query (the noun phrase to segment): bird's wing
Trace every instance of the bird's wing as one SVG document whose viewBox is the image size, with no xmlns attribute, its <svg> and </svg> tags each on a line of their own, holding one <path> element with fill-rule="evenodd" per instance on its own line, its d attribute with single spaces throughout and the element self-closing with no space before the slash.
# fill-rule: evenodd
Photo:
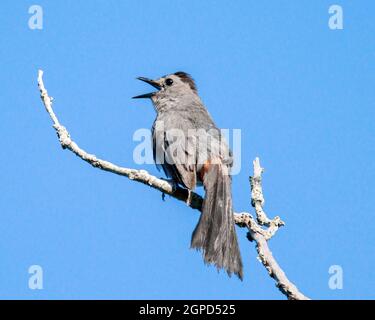
<svg viewBox="0 0 375 320">
<path fill-rule="evenodd" d="M 197 180 L 196 173 L 196 137 L 185 135 L 175 135 L 173 131 L 160 131 L 153 127 L 153 153 L 155 162 L 157 166 L 162 167 L 166 175 L 171 177 L 179 183 L 191 190 L 195 188 Z"/>
</svg>

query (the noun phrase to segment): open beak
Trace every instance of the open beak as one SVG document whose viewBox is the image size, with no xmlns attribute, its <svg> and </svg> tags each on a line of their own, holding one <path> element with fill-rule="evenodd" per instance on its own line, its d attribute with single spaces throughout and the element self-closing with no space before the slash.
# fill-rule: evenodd
<svg viewBox="0 0 375 320">
<path fill-rule="evenodd" d="M 161 87 L 159 83 L 157 81 L 153 80 L 143 77 L 138 77 L 137 79 L 147 83 L 154 87 L 155 88 L 159 90 L 161 89 Z M 132 97 L 134 99 L 146 98 L 150 98 L 157 92 L 152 92 L 150 93 L 144 94 Z"/>
</svg>

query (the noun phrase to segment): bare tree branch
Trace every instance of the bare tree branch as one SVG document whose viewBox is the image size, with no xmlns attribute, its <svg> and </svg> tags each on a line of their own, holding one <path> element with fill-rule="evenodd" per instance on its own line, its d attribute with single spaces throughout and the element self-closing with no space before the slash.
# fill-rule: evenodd
<svg viewBox="0 0 375 320">
<path fill-rule="evenodd" d="M 294 284 L 290 282 L 274 258 L 268 246 L 267 240 L 273 237 L 277 231 L 285 223 L 278 216 L 271 220 L 267 216 L 263 210 L 264 200 L 261 183 L 261 175 L 263 171 L 258 158 L 253 161 L 254 171 L 254 176 L 250 177 L 251 189 L 251 202 L 255 210 L 258 223 L 254 220 L 251 214 L 246 212 L 234 213 L 235 223 L 241 227 L 247 227 L 249 231 L 249 240 L 255 240 L 259 259 L 265 267 L 271 277 L 275 279 L 276 285 L 280 290 L 288 299 L 297 300 L 302 300 L 309 299 L 300 292 Z M 38 70 L 38 85 L 40 92 L 42 101 L 53 122 L 53 126 L 57 133 L 61 145 L 63 149 L 67 149 L 71 151 L 80 158 L 96 168 L 123 176 L 135 181 L 142 183 L 171 196 L 172 197 L 186 203 L 193 209 L 201 210 L 203 200 L 201 196 L 192 192 L 189 199 L 189 190 L 176 186 L 166 180 L 155 177 L 144 170 L 139 170 L 128 168 L 118 166 L 108 161 L 100 159 L 80 148 L 71 138 L 66 128 L 61 125 L 53 110 L 52 106 L 53 98 L 49 96 L 43 82 L 43 70 Z M 267 229 L 260 227 L 266 225 Z"/>
</svg>

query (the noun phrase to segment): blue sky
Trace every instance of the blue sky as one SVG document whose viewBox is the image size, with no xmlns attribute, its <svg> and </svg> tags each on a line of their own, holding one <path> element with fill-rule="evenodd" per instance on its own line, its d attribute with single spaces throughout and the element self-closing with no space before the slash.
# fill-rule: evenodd
<svg viewBox="0 0 375 320">
<path fill-rule="evenodd" d="M 181 203 L 169 198 L 162 202 L 160 193 L 120 177 L 94 169 L 60 147 L 48 116 L 42 106 L 36 84 L 38 67 L 45 71 L 45 85 L 54 99 L 54 109 L 77 143 L 90 152 L 121 165 L 145 169 L 158 176 L 162 176 L 153 165 L 134 165 L 132 154 L 137 143 L 131 139 L 138 128 L 150 128 L 156 114 L 149 102 L 129 99 L 149 88 L 135 80 L 136 76 L 156 77 L 179 70 L 188 71 L 195 78 L 202 98 L 219 127 L 242 129 L 242 171 L 233 178 L 234 207 L 238 211 L 250 210 L 248 178 L 253 160 L 257 155 L 266 169 L 264 176 L 265 208 L 270 216 L 280 215 L 287 224 L 270 242 L 271 250 L 290 279 L 307 295 L 316 299 L 374 298 L 374 284 L 375 198 L 374 88 L 375 66 L 374 19 L 375 5 L 374 1 L 188 1 L 2 1 L 0 37 L 1 84 L 0 219 L 0 298 L 45 299 L 121 298 L 182 299 L 283 299 L 261 264 L 257 261 L 254 244 L 247 241 L 245 229 L 237 229 L 245 268 L 245 280 L 241 282 L 204 265 L 200 254 L 189 249 L 191 235 L 199 215 Z M 344 29 L 333 31 L 328 28 L 328 7 L 336 2 L 344 9 Z M 34 4 L 41 5 L 44 11 L 43 30 L 28 29 L 29 7 Z M 44 271 L 43 290 L 30 290 L 28 268 L 32 265 L 40 265 Z M 343 290 L 330 290 L 328 268 L 337 264 L 343 268 Z"/>
</svg>

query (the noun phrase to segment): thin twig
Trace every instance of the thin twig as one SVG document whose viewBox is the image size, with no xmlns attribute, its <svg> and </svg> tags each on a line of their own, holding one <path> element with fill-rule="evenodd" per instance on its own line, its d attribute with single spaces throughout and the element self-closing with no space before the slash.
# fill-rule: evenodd
<svg viewBox="0 0 375 320">
<path fill-rule="evenodd" d="M 265 201 L 264 199 L 261 181 L 262 181 L 262 174 L 264 170 L 260 165 L 260 161 L 258 157 L 253 161 L 254 175 L 250 177 L 251 191 L 251 203 L 255 210 L 257 218 L 258 223 L 261 225 L 270 227 L 277 230 L 277 228 L 285 225 L 285 223 L 281 220 L 279 216 L 276 216 L 273 220 L 269 219 L 263 209 Z"/>
</svg>

